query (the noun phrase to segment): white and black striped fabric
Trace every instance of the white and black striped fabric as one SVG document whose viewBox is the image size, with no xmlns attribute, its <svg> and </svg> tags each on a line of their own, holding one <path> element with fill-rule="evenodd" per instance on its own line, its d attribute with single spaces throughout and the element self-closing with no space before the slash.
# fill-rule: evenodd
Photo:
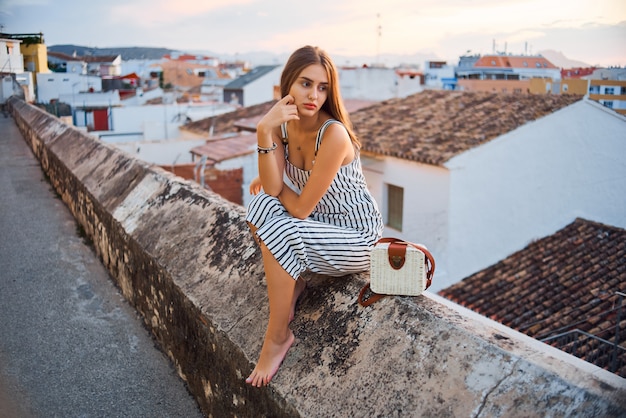
<svg viewBox="0 0 626 418">
<path fill-rule="evenodd" d="M 357 150 L 354 160 L 340 169 L 329 188 L 308 218 L 303 220 L 291 216 L 277 198 L 268 195 L 262 192 L 255 196 L 249 205 L 246 220 L 257 228 L 257 235 L 289 275 L 296 279 L 306 270 L 325 275 L 339 276 L 368 270 L 370 252 L 377 240 L 381 237 L 383 229 L 382 218 L 376 203 L 368 191 Z M 297 168 L 288 161 L 288 143 L 285 144 L 285 171 L 287 177 L 300 192 L 309 178 L 310 172 Z M 332 123 L 341 123 L 331 119 L 324 123 L 318 132 L 316 140 L 316 154 L 319 147 L 325 130 Z M 287 140 L 286 126 L 282 125 L 283 139 Z"/>
</svg>

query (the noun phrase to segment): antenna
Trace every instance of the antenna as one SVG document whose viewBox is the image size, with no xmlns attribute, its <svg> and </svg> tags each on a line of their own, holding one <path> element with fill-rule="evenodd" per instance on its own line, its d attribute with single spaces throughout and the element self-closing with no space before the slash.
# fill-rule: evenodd
<svg viewBox="0 0 626 418">
<path fill-rule="evenodd" d="M 380 44 L 382 33 L 382 27 L 380 21 L 380 17 L 381 17 L 380 13 L 377 13 L 377 26 L 376 30 L 377 30 L 376 51 L 376 60 L 378 65 L 380 62 Z"/>
</svg>

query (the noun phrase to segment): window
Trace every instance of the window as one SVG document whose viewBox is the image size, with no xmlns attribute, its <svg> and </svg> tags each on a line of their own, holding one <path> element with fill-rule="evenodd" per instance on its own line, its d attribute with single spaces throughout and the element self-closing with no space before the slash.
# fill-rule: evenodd
<svg viewBox="0 0 626 418">
<path fill-rule="evenodd" d="M 399 231 L 402 231 L 403 210 L 403 189 L 404 188 L 388 184 L 387 187 L 387 226 L 391 227 Z"/>
<path fill-rule="evenodd" d="M 568 90 L 568 86 L 567 84 L 563 84 L 562 89 L 563 92 L 567 92 Z"/>
<path fill-rule="evenodd" d="M 614 93 L 614 88 L 612 87 L 606 87 L 605 89 L 605 93 L 603 94 L 609 95 L 613 95 Z"/>
<path fill-rule="evenodd" d="M 613 108 L 613 101 L 605 101 L 604 100 L 603 105 L 609 108 Z"/>
</svg>

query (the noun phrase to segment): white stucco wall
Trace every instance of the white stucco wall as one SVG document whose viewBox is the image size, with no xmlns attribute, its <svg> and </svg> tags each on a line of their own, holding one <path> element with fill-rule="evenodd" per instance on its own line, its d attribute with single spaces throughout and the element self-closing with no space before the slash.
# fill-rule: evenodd
<svg viewBox="0 0 626 418">
<path fill-rule="evenodd" d="M 108 140 L 108 137 L 101 137 L 102 142 L 112 143 L 113 145 L 138 159 L 151 163 L 161 165 L 170 165 L 191 163 L 192 159 L 190 150 L 198 146 L 204 145 L 206 141 L 202 139 L 190 140 L 192 139 L 169 141 L 142 141 L 120 142 L 115 142 Z"/>
<path fill-rule="evenodd" d="M 49 73 L 36 73 L 37 85 L 37 101 L 41 103 L 48 103 L 54 99 L 59 99 L 62 95 L 72 103 L 72 96 L 75 97 L 82 92 L 87 92 L 90 88 L 99 93 L 102 89 L 102 81 L 100 77 L 68 73 L 57 73 L 51 72 Z"/>
<path fill-rule="evenodd" d="M 362 67 L 356 68 L 342 68 L 338 69 L 341 92 L 343 99 L 366 100 L 370 100 L 379 101 L 394 98 L 404 97 L 422 91 L 423 87 L 419 77 L 412 78 L 408 76 L 401 77 L 397 74 L 395 69 L 390 68 Z"/>
<path fill-rule="evenodd" d="M 107 134 L 116 133 L 121 135 L 119 141 L 110 137 L 110 142 L 125 142 L 132 138 L 151 141 L 156 140 L 172 140 L 181 138 L 180 126 L 186 123 L 187 117 L 193 120 L 204 117 L 208 117 L 231 111 L 231 106 L 220 104 L 208 104 L 204 106 L 196 104 L 175 104 L 114 107 L 111 111 L 112 116 L 111 131 Z"/>
<path fill-rule="evenodd" d="M 10 73 L 19 74 L 24 72 L 24 60 L 20 50 L 21 40 L 7 39 L 0 39 L 0 67 L 1 71 Z"/>
<path fill-rule="evenodd" d="M 244 101 L 243 106 L 247 107 L 267 102 L 273 100 L 274 90 L 274 86 L 280 85 L 280 76 L 283 68 L 280 66 L 274 69 L 260 78 L 252 82 L 244 87 L 243 98 Z"/>
<path fill-rule="evenodd" d="M 446 265 L 443 261 L 447 259 L 448 233 L 449 175 L 447 168 L 417 163 L 392 157 L 376 158 L 362 156 L 363 171 L 370 191 L 378 204 L 387 225 L 387 184 L 402 187 L 404 199 L 402 232 L 386 225 L 384 232 L 384 237 L 395 237 L 424 244 L 432 252 L 437 264 L 435 282 L 446 276 Z"/>
<path fill-rule="evenodd" d="M 449 246 L 447 262 L 449 274 L 444 283 L 437 281 L 433 290 L 445 287 L 495 263 L 526 246 L 532 241 L 552 234 L 579 217 L 620 227 L 626 228 L 626 123 L 626 118 L 593 102 L 584 100 L 536 121 L 527 124 L 505 135 L 450 160 L 445 166 L 451 171 L 450 186 Z"/>
</svg>

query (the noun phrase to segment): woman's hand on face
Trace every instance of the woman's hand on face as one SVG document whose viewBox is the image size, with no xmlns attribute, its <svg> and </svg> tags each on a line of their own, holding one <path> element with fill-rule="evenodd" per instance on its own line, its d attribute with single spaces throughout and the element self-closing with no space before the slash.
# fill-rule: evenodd
<svg viewBox="0 0 626 418">
<path fill-rule="evenodd" d="M 286 95 L 274 105 L 266 115 L 260 121 L 257 126 L 257 130 L 265 129 L 270 130 L 279 126 L 283 123 L 292 120 L 298 120 L 299 118 L 298 112 L 294 97 L 290 95 Z"/>
<path fill-rule="evenodd" d="M 249 190 L 251 195 L 256 195 L 261 191 L 262 187 L 261 180 L 259 176 L 257 176 L 251 181 Z"/>
</svg>

